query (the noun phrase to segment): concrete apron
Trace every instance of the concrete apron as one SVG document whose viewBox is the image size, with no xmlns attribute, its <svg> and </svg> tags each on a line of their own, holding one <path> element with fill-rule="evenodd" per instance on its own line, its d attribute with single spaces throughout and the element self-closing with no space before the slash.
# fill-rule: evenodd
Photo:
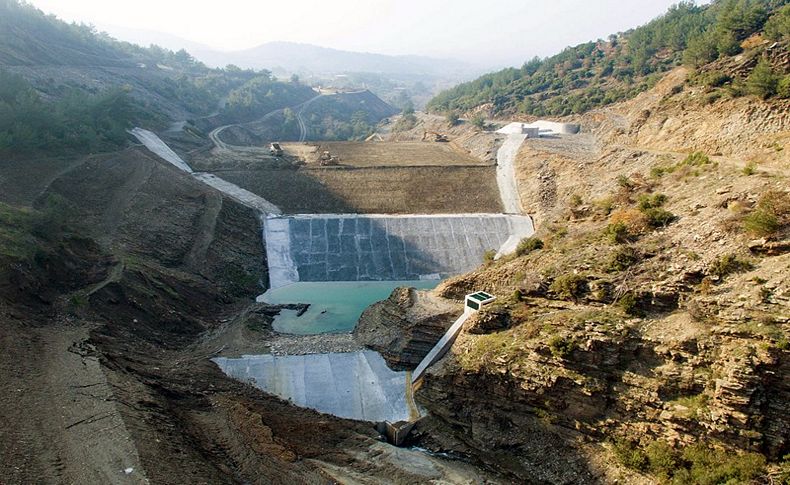
<svg viewBox="0 0 790 485">
<path fill-rule="evenodd" d="M 222 357 L 211 359 L 230 377 L 249 383 L 269 394 L 273 394 L 289 401 L 297 406 L 309 408 L 344 418 L 373 422 L 387 422 L 414 421 L 421 415 L 412 398 L 410 373 L 391 371 L 381 356 L 374 351 L 366 350 L 358 352 L 280 356 L 268 355 L 246 355 L 239 358 L 226 358 Z"/>
</svg>

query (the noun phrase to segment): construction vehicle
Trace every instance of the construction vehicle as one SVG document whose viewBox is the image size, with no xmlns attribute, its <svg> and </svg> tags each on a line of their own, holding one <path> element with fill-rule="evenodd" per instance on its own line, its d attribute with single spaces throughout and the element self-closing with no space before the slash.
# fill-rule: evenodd
<svg viewBox="0 0 790 485">
<path fill-rule="evenodd" d="M 432 131 L 424 131 L 422 139 L 422 141 L 447 142 L 449 142 L 449 138 L 444 134 Z"/>
<path fill-rule="evenodd" d="M 279 157 L 283 155 L 283 151 L 280 145 L 281 144 L 274 142 L 276 143 L 271 143 L 269 148 L 270 154 L 270 155 L 274 156 Z"/>
<path fill-rule="evenodd" d="M 333 166 L 339 164 L 339 158 L 335 156 L 331 155 L 330 151 L 323 151 L 319 159 L 319 166 Z"/>
</svg>

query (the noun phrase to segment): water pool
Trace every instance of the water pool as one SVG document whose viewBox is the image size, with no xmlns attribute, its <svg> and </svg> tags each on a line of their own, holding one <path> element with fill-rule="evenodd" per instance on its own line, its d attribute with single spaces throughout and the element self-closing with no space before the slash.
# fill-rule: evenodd
<svg viewBox="0 0 790 485">
<path fill-rule="evenodd" d="M 406 286 L 421 289 L 431 289 L 438 285 L 439 280 L 418 280 L 414 281 L 364 281 L 342 282 L 300 282 L 269 290 L 258 298 L 258 301 L 273 304 L 309 303 L 311 307 L 300 317 L 295 310 L 282 310 L 273 323 L 273 328 L 276 332 L 303 335 L 326 333 L 340 333 L 353 331 L 363 311 L 373 303 L 386 299 L 396 287 Z"/>
</svg>

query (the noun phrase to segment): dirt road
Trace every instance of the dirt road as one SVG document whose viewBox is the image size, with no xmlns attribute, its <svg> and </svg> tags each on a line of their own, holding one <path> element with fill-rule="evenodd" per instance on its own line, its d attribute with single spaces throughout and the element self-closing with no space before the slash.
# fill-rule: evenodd
<svg viewBox="0 0 790 485">
<path fill-rule="evenodd" d="M 247 147 L 227 144 L 221 140 L 220 135 L 224 130 L 231 126 L 242 126 L 249 123 L 243 123 L 241 124 L 230 124 L 221 126 L 216 128 L 209 133 L 209 137 L 216 147 L 223 150 L 231 150 L 249 152 L 257 152 L 264 149 L 260 147 Z M 331 96 L 320 94 L 302 103 L 289 107 L 293 110 L 296 110 L 296 116 L 300 129 L 300 136 L 299 141 L 305 141 L 307 134 L 307 127 L 302 117 L 304 109 L 317 99 L 323 96 Z M 250 123 L 259 123 L 264 121 L 278 114 L 283 112 L 285 108 L 271 111 L 260 118 Z"/>
</svg>

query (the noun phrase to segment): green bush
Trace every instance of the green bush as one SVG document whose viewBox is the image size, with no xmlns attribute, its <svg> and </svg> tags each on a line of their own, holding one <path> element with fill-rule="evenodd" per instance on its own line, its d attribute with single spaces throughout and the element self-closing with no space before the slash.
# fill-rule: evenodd
<svg viewBox="0 0 790 485">
<path fill-rule="evenodd" d="M 557 358 L 564 359 L 568 357 L 578 346 L 575 340 L 567 337 L 566 337 L 556 335 L 549 339 L 548 345 L 552 355 Z"/>
<path fill-rule="evenodd" d="M 628 230 L 627 225 L 623 222 L 616 222 L 614 223 L 608 224 L 604 232 L 607 237 L 612 243 L 619 244 L 623 244 L 632 241 L 632 236 Z"/>
<path fill-rule="evenodd" d="M 548 289 L 560 298 L 567 300 L 577 300 L 584 292 L 586 282 L 586 278 L 575 274 L 567 274 L 556 277 Z"/>
<path fill-rule="evenodd" d="M 677 453 L 670 445 L 663 441 L 657 440 L 648 445 L 645 449 L 645 453 L 648 464 L 648 471 L 662 480 L 668 480 L 673 475 L 680 465 L 680 458 Z"/>
<path fill-rule="evenodd" d="M 485 129 L 486 124 L 485 121 L 485 117 L 481 114 L 477 114 L 473 116 L 471 120 L 471 124 L 481 130 Z"/>
<path fill-rule="evenodd" d="M 772 40 L 777 41 L 790 38 L 790 4 L 784 6 L 771 16 L 765 24 L 764 29 L 766 37 Z"/>
<path fill-rule="evenodd" d="M 626 314 L 633 316 L 643 316 L 644 313 L 640 307 L 638 301 L 636 297 L 633 292 L 628 292 L 619 299 L 618 304 L 623 310 Z"/>
<path fill-rule="evenodd" d="M 777 96 L 784 99 L 790 98 L 790 75 L 784 75 L 779 81 L 777 85 Z"/>
<path fill-rule="evenodd" d="M 533 236 L 534 237 L 523 238 L 517 246 L 516 251 L 517 256 L 523 256 L 533 251 L 541 249 L 545 246 L 542 240 L 538 238 Z"/>
<path fill-rule="evenodd" d="M 750 162 L 742 168 L 742 173 L 747 176 L 750 176 L 757 172 L 756 171 L 757 167 L 754 162 Z"/>
<path fill-rule="evenodd" d="M 765 100 L 777 93 L 779 78 L 773 71 L 769 62 L 765 59 L 761 59 L 747 78 L 746 83 L 746 88 L 749 93 L 760 97 Z"/>
<path fill-rule="evenodd" d="M 633 442 L 623 439 L 617 439 L 613 444 L 613 449 L 615 456 L 620 463 L 628 468 L 640 471 L 646 471 L 649 463 L 646 454 Z"/>
<path fill-rule="evenodd" d="M 620 175 L 616 178 L 616 182 L 618 186 L 625 188 L 632 188 L 634 185 L 632 180 L 628 177 L 624 175 Z"/>
<path fill-rule="evenodd" d="M 756 453 L 735 454 L 721 450 L 713 449 L 706 445 L 700 443 L 685 448 L 682 453 L 682 458 L 685 463 L 684 469 L 679 470 L 683 473 L 675 473 L 673 477 L 675 483 L 712 484 L 746 483 L 758 477 L 763 473 L 766 463 L 765 457 Z"/>
<path fill-rule="evenodd" d="M 655 228 L 661 227 L 665 227 L 675 219 L 675 215 L 667 210 L 660 208 L 651 208 L 643 211 L 643 213 L 647 216 L 647 220 L 650 225 Z"/>
<path fill-rule="evenodd" d="M 688 155 L 681 163 L 681 165 L 697 166 L 701 166 L 711 164 L 712 160 L 708 156 L 702 152 L 696 151 Z"/>
<path fill-rule="evenodd" d="M 652 196 L 645 194 L 639 196 L 638 201 L 638 208 L 643 211 L 648 209 L 661 207 L 669 199 L 666 195 L 661 193 L 657 193 Z"/>
<path fill-rule="evenodd" d="M 628 246 L 630 247 L 624 247 L 617 250 L 612 254 L 606 266 L 606 270 L 611 272 L 618 271 L 622 271 L 636 264 L 640 259 L 640 254 L 635 248 Z"/>
<path fill-rule="evenodd" d="M 748 232 L 754 235 L 763 237 L 773 235 L 781 227 L 777 216 L 765 209 L 757 209 L 743 218 L 743 228 Z"/>
<path fill-rule="evenodd" d="M 721 256 L 710 263 L 708 270 L 708 274 L 723 278 L 728 275 L 738 272 L 748 271 L 753 267 L 751 263 L 745 260 L 739 258 L 733 254 L 727 254 Z"/>
<path fill-rule="evenodd" d="M 653 441 L 643 448 L 628 440 L 618 439 L 613 444 L 613 449 L 616 459 L 624 466 L 642 472 L 649 472 L 658 478 L 661 482 L 682 485 L 711 485 L 749 483 L 764 474 L 766 465 L 765 457 L 757 453 L 735 453 L 713 448 L 704 442 L 688 446 L 681 450 L 675 449 L 663 441 Z"/>
<path fill-rule="evenodd" d="M 486 264 L 489 264 L 493 262 L 496 255 L 496 250 L 491 249 L 487 249 L 483 254 L 483 259 Z"/>
</svg>

